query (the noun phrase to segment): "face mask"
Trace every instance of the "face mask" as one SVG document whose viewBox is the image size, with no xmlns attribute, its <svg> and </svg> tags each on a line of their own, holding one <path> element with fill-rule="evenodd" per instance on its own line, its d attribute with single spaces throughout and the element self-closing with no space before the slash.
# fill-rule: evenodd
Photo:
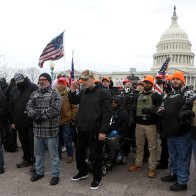
<svg viewBox="0 0 196 196">
<path fill-rule="evenodd" d="M 17 87 L 22 90 L 25 89 L 25 83 L 23 82 L 19 83 L 18 82 Z"/>
</svg>

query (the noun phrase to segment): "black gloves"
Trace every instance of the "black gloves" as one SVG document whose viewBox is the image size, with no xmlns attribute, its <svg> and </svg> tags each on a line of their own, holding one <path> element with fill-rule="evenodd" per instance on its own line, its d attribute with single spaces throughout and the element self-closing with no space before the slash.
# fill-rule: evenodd
<svg viewBox="0 0 196 196">
<path fill-rule="evenodd" d="M 150 115 L 156 111 L 156 106 L 154 105 L 150 108 L 143 108 L 142 110 L 142 114 L 149 115 Z"/>
<path fill-rule="evenodd" d="M 152 109 L 150 108 L 143 108 L 142 110 L 142 114 L 149 115 L 152 113 Z"/>
<path fill-rule="evenodd" d="M 195 113 L 191 110 L 187 110 L 183 112 L 184 119 L 185 118 L 195 117 Z"/>
<path fill-rule="evenodd" d="M 44 120 L 43 116 L 42 116 L 41 112 L 37 112 L 35 115 L 34 120 L 35 123 L 39 123 Z"/>
<path fill-rule="evenodd" d="M 191 117 L 195 117 L 195 113 L 191 110 L 184 110 L 186 111 L 181 111 L 179 114 L 179 119 L 184 120 L 190 119 Z"/>
</svg>

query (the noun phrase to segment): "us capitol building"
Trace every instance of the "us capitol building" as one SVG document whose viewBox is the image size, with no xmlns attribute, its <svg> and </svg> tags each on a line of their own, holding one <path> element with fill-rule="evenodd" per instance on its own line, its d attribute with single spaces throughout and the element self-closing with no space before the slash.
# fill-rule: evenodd
<svg viewBox="0 0 196 196">
<path fill-rule="evenodd" d="M 157 49 L 156 53 L 153 56 L 153 66 L 150 71 L 137 72 L 135 68 L 131 68 L 129 72 L 113 72 L 107 73 L 103 72 L 94 72 L 96 79 L 100 79 L 104 76 L 109 76 L 113 81 L 115 85 L 122 83 L 123 79 L 130 75 L 134 74 L 134 76 L 138 76 L 141 80 L 147 75 L 151 75 L 155 76 L 158 71 L 159 71 L 161 66 L 170 55 L 171 59 L 169 65 L 169 74 L 171 74 L 175 71 L 183 71 L 185 75 L 186 85 L 192 85 L 196 88 L 196 69 L 194 66 L 194 58 L 195 54 L 191 50 L 192 45 L 188 38 L 187 34 L 178 24 L 178 17 L 176 13 L 176 7 L 174 7 L 173 15 L 171 18 L 171 24 L 169 28 L 165 31 L 163 33 L 156 47 Z M 75 71 L 75 77 L 78 78 L 82 72 L 79 71 Z M 65 74 L 69 75 L 70 71 L 71 70 L 67 70 Z"/>
</svg>

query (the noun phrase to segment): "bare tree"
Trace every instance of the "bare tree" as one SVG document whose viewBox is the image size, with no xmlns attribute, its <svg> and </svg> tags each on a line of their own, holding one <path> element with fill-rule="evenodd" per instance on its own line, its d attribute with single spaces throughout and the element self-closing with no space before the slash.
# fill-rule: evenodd
<svg viewBox="0 0 196 196">
<path fill-rule="evenodd" d="M 8 67 L 8 62 L 5 56 L 2 56 L 2 61 L 0 63 L 0 77 L 7 79 L 6 80 L 6 81 L 10 80 L 12 76 L 13 70 Z"/>
<path fill-rule="evenodd" d="M 30 67 L 26 69 L 26 74 L 31 81 L 35 83 L 37 82 L 40 72 L 39 68 L 35 67 Z"/>
</svg>

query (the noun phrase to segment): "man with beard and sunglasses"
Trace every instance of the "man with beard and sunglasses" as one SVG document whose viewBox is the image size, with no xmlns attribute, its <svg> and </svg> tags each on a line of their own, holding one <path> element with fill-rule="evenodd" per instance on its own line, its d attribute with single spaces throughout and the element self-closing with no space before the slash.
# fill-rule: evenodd
<svg viewBox="0 0 196 196">
<path fill-rule="evenodd" d="M 184 104 L 191 96 L 191 92 L 185 86 L 184 72 L 179 71 L 175 71 L 172 76 L 172 91 L 164 98 L 160 108 L 159 107 L 158 113 L 161 114 L 162 118 L 161 122 L 162 128 L 163 133 L 167 136 L 167 140 L 169 156 L 169 166 L 170 174 L 167 176 L 161 178 L 161 181 L 166 182 L 174 182 L 176 183 L 169 187 L 171 191 L 182 191 L 187 189 L 187 183 L 189 179 L 189 169 L 191 157 L 191 149 L 192 151 L 190 128 L 190 124 L 187 120 L 191 118 L 192 113 L 187 113 L 181 119 L 181 111 Z"/>
<path fill-rule="evenodd" d="M 31 118 L 27 115 L 26 105 L 29 100 L 31 93 L 37 89 L 39 88 L 33 83 L 31 83 L 29 79 L 22 74 L 20 73 L 15 73 L 14 77 L 16 84 L 17 87 L 14 89 L 13 96 L 10 101 L 12 118 L 13 118 L 13 123 L 12 121 L 11 126 L 14 130 L 16 128 L 18 131 L 19 139 L 21 143 L 22 147 L 23 155 L 23 161 L 17 164 L 16 165 L 17 168 L 21 168 L 29 166 L 34 164 L 35 160 L 33 149 L 33 122 Z M 33 169 L 30 170 L 33 171 Z"/>
<path fill-rule="evenodd" d="M 157 118 L 156 111 L 159 107 L 162 101 L 161 97 L 158 93 L 153 91 L 154 80 L 153 76 L 149 75 L 147 75 L 143 82 L 144 88 L 143 92 L 139 93 L 134 102 L 135 110 L 134 107 L 130 114 L 136 121 L 136 131 L 135 135 L 136 139 L 136 153 L 135 164 L 129 166 L 128 171 L 133 172 L 141 170 L 142 165 L 143 163 L 143 159 L 144 149 L 145 139 L 147 139 L 148 143 L 148 147 L 150 155 L 149 158 L 149 167 L 147 175 L 148 177 L 153 178 L 156 176 L 157 151 L 157 122 L 158 124 Z"/>
</svg>

